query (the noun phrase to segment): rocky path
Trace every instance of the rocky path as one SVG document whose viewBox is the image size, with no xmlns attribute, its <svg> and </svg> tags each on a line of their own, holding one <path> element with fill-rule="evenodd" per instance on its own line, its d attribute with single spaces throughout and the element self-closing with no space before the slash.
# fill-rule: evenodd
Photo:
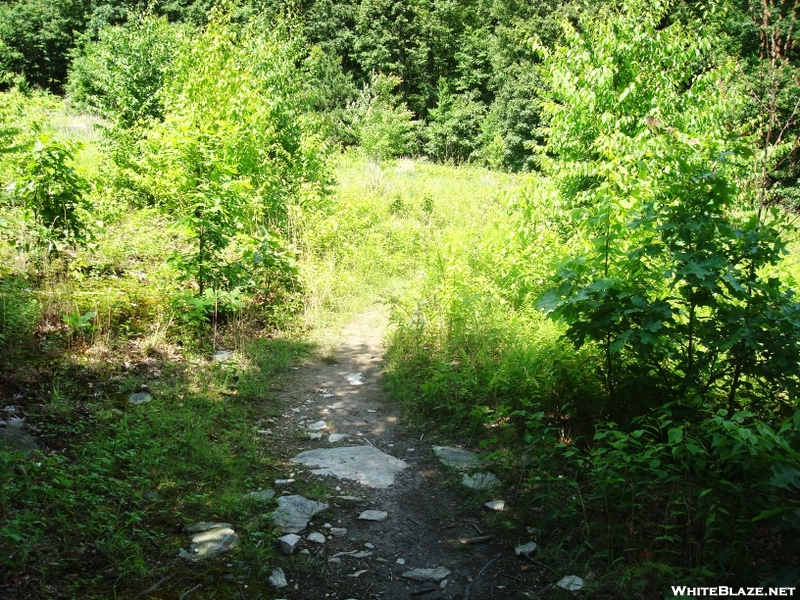
<svg viewBox="0 0 800 600">
<path fill-rule="evenodd" d="M 465 474 L 457 468 L 444 465 L 424 438 L 413 437 L 401 422 L 401 410 L 388 402 L 382 389 L 383 349 L 381 343 L 387 321 L 384 309 L 376 307 L 356 317 L 344 330 L 334 357 L 316 357 L 298 369 L 287 385 L 283 418 L 270 425 L 272 435 L 285 441 L 276 449 L 285 459 L 285 478 L 276 482 L 279 507 L 274 516 L 276 524 L 285 533 L 280 545 L 287 556 L 282 567 L 272 575 L 280 598 L 313 600 L 328 598 L 378 599 L 435 598 L 512 599 L 532 597 L 547 584 L 547 572 L 525 553 L 533 548 L 514 548 L 532 540 L 531 535 L 502 527 L 503 514 L 483 505 L 486 501 L 507 499 L 502 484 L 491 490 L 471 490 L 462 483 Z M 474 476 L 475 456 L 458 452 L 444 460 L 470 468 L 478 487 L 495 484 L 491 474 Z M 320 481 L 329 494 L 323 504 L 303 501 Z"/>
</svg>

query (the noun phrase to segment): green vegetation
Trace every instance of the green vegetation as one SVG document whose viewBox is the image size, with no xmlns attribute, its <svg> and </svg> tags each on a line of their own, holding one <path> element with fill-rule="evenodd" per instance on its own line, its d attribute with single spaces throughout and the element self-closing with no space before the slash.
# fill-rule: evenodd
<svg viewBox="0 0 800 600">
<path fill-rule="evenodd" d="M 796 7 L 778 2 L 665 3 L 635 0 L 604 8 L 596 3 L 430 2 L 212 2 L 114 3 L 15 0 L 0 6 L 0 208 L 0 407 L 15 406 L 40 437 L 44 451 L 28 456 L 0 450 L 0 585 L 26 585 L 33 594 L 87 598 L 132 597 L 178 566 L 179 526 L 201 519 L 237 522 L 244 538 L 234 560 L 236 573 L 263 573 L 274 561 L 266 507 L 241 498 L 281 471 L 279 451 L 264 446 L 256 432 L 276 411 L 284 374 L 342 321 L 379 299 L 392 308 L 387 385 L 413 424 L 445 439 L 488 449 L 526 510 L 508 517 L 507 526 L 538 529 L 552 560 L 601 575 L 586 586 L 586 597 L 662 597 L 667 584 L 797 583 L 800 531 L 800 305 L 797 301 L 798 82 Z M 216 572 L 207 596 L 235 586 Z M 218 347 L 237 351 L 229 363 L 208 360 Z M 154 399 L 139 407 L 126 399 L 144 388 Z"/>
</svg>

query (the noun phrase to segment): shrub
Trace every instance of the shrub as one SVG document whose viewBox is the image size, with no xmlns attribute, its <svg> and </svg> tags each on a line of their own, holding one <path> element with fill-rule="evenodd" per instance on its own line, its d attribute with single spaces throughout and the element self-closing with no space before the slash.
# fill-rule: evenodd
<svg viewBox="0 0 800 600">
<path fill-rule="evenodd" d="M 398 77 L 372 73 L 369 84 L 365 84 L 358 97 L 349 107 L 350 118 L 355 139 L 364 152 L 370 157 L 378 159 L 385 159 L 413 154 L 417 147 L 418 137 L 418 124 L 404 103 L 398 101 L 391 92 L 401 83 Z"/>
<path fill-rule="evenodd" d="M 32 221 L 39 227 L 36 236 L 38 245 L 47 246 L 50 251 L 61 248 L 66 244 L 85 241 L 91 232 L 84 212 L 89 208 L 84 196 L 87 190 L 87 183 L 74 169 L 71 164 L 77 147 L 74 143 L 55 141 L 43 135 L 32 149 L 22 157 L 18 178 L 9 186 L 12 200 L 20 204 L 29 214 Z"/>
<path fill-rule="evenodd" d="M 301 225 L 304 212 L 313 212 L 322 204 L 328 179 L 326 145 L 314 126 L 316 122 L 304 113 L 306 84 L 303 73 L 296 65 L 302 63 L 303 45 L 279 24 L 256 19 L 240 26 L 232 24 L 227 16 L 217 10 L 206 28 L 193 38 L 174 63 L 173 75 L 163 89 L 164 121 L 140 133 L 143 138 L 136 144 L 142 157 L 129 175 L 162 206 L 176 215 L 192 246 L 171 258 L 184 278 L 195 283 L 197 296 L 203 298 L 206 288 L 229 292 L 237 288 L 253 290 L 268 283 L 270 272 L 292 272 L 291 253 L 285 244 Z"/>
<path fill-rule="evenodd" d="M 461 162 L 470 161 L 478 147 L 478 137 L 480 133 L 480 124 L 485 116 L 485 106 L 465 95 L 453 95 L 444 82 L 440 83 L 437 106 L 430 111 L 428 124 L 425 130 L 426 141 L 424 149 L 427 154 L 438 160 Z"/>
<path fill-rule="evenodd" d="M 78 105 L 107 118 L 128 129 L 141 120 L 163 118 L 163 100 L 159 92 L 162 87 L 170 65 L 178 50 L 185 32 L 185 28 L 168 23 L 166 18 L 141 15 L 123 25 L 108 27 L 100 30 L 97 41 L 89 42 L 72 62 L 67 89 L 69 97 Z"/>
</svg>

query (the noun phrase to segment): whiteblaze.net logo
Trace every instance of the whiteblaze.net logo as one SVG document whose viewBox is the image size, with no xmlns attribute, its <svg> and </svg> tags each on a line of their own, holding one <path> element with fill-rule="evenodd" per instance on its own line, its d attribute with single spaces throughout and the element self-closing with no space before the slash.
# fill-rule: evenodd
<svg viewBox="0 0 800 600">
<path fill-rule="evenodd" d="M 700 596 L 723 597 L 790 597 L 795 595 L 795 587 L 730 587 L 726 586 L 704 587 L 676 586 L 672 586 L 672 592 L 675 597 L 695 597 Z"/>
</svg>

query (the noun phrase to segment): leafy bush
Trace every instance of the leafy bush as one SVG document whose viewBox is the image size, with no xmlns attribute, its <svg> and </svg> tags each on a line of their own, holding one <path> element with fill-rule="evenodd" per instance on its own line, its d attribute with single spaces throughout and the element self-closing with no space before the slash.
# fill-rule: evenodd
<svg viewBox="0 0 800 600">
<path fill-rule="evenodd" d="M 45 0 L 19 0 L 0 4 L 0 78 L 4 79 L 10 73 L 24 75 L 29 84 L 56 91 L 60 90 L 66 78 L 69 61 L 69 53 L 76 43 L 75 33 L 83 31 L 88 19 L 89 3 L 85 0 L 67 0 L 56 2 Z"/>
<path fill-rule="evenodd" d="M 780 240 L 781 216 L 777 211 L 755 214 L 739 207 L 735 182 L 742 160 L 751 156 L 746 140 L 729 131 L 739 99 L 724 65 L 713 69 L 703 40 L 677 24 L 657 30 L 657 21 L 630 14 L 591 24 L 586 34 L 570 33 L 570 45 L 554 54 L 546 64 L 551 93 L 545 105 L 549 120 L 548 166 L 586 237 L 582 252 L 559 266 L 554 289 L 541 304 L 567 323 L 567 333 L 579 347 L 589 340 L 602 345 L 607 393 L 618 401 L 627 394 L 636 398 L 635 412 L 670 398 L 715 397 L 731 408 L 791 407 L 796 388 L 800 307 L 777 279 L 766 275 L 764 269 L 780 262 L 785 246 Z"/>
<path fill-rule="evenodd" d="M 400 79 L 396 77 L 373 73 L 369 83 L 364 86 L 358 97 L 349 107 L 350 118 L 355 139 L 366 154 L 373 158 L 384 159 L 413 154 L 417 147 L 418 139 L 418 123 L 413 119 L 413 115 L 407 107 L 394 96 L 393 91 L 400 83 Z"/>
<path fill-rule="evenodd" d="M 67 89 L 68 95 L 78 105 L 105 117 L 126 128 L 131 127 L 140 120 L 163 118 L 163 102 L 159 93 L 170 65 L 179 48 L 185 29 L 179 26 L 168 23 L 167 19 L 141 15 L 123 25 L 104 28 L 99 32 L 97 41 L 89 42 L 72 62 Z"/>
<path fill-rule="evenodd" d="M 242 26 L 232 25 L 224 14 L 217 13 L 205 29 L 197 35 L 174 62 L 173 75 L 163 89 L 164 121 L 142 132 L 138 147 L 143 157 L 130 177 L 168 211 L 173 212 L 193 245 L 172 259 L 184 278 L 193 280 L 200 298 L 207 287 L 226 292 L 245 285 L 251 291 L 267 281 L 268 274 L 276 271 L 291 272 L 290 253 L 282 246 L 300 224 L 304 211 L 315 211 L 322 201 L 328 178 L 325 143 L 313 127 L 314 121 L 304 113 L 306 88 L 303 72 L 296 67 L 302 60 L 302 46 L 281 25 L 256 19 Z M 257 282 L 251 279 L 257 272 L 262 274 Z"/>
<path fill-rule="evenodd" d="M 74 143 L 54 141 L 43 135 L 33 149 L 23 156 L 18 177 L 9 187 L 12 200 L 21 204 L 38 226 L 37 244 L 47 246 L 49 250 L 61 249 L 64 243 L 84 242 L 91 232 L 84 212 L 89 208 L 84 197 L 88 184 L 74 169 L 70 163 L 74 157 L 76 147 Z"/>
<path fill-rule="evenodd" d="M 459 162 L 469 161 L 473 156 L 478 146 L 478 137 L 480 133 L 480 124 L 485 115 L 485 106 L 465 95 L 453 95 L 444 81 L 440 84 L 437 106 L 430 111 L 428 124 L 424 132 L 426 140 L 424 150 L 430 156 L 439 160 Z"/>
<path fill-rule="evenodd" d="M 541 124 L 541 108 L 537 102 L 531 102 L 531 94 L 537 94 L 543 85 L 534 65 L 529 62 L 522 65 L 509 65 L 508 71 L 487 112 L 486 119 L 482 122 L 479 134 L 480 148 L 477 153 L 484 163 L 494 167 L 506 169 L 517 172 L 534 170 L 536 164 L 533 147 L 540 137 L 538 130 Z"/>
</svg>

